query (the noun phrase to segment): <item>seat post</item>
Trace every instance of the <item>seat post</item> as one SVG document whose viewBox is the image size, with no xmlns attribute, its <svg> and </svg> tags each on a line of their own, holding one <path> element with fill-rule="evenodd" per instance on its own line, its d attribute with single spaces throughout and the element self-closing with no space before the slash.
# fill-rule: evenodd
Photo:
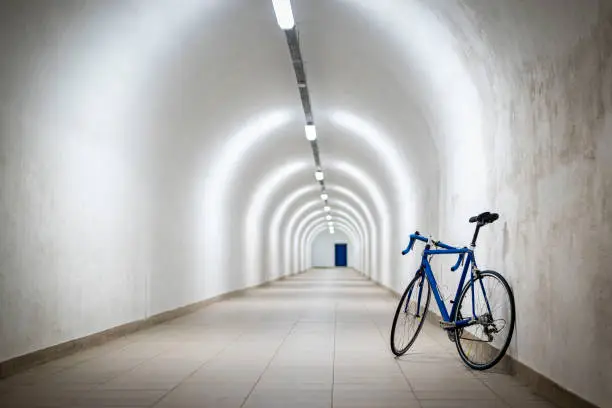
<svg viewBox="0 0 612 408">
<path fill-rule="evenodd" d="M 479 232 L 479 231 L 481 227 L 482 226 L 480 222 L 478 222 L 474 233 L 471 245 L 471 247 L 476 247 L 476 243 Z"/>
</svg>

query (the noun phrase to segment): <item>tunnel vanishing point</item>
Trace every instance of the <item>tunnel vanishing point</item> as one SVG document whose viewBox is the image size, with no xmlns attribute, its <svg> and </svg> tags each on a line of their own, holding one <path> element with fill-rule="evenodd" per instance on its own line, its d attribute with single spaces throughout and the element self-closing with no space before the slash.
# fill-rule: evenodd
<svg viewBox="0 0 612 408">
<path fill-rule="evenodd" d="M 325 292 L 335 276 L 345 285 L 349 270 L 329 270 L 334 242 L 348 243 L 347 265 L 355 275 L 400 294 L 417 269 L 418 255 L 402 258 L 400 253 L 415 230 L 463 247 L 472 236 L 468 218 L 486 210 L 500 213 L 500 220 L 482 232 L 478 246 L 479 264 L 504 273 L 516 297 L 516 329 L 508 353 L 513 372 L 530 386 L 543 383 L 565 403 L 612 407 L 612 0 L 158 0 L 4 0 L 0 6 L 0 357 L 0 400 L 15 389 L 10 382 L 74 353 L 90 353 L 124 337 L 159 329 L 190 312 L 212 313 L 230 297 L 276 284 L 305 281 L 303 271 L 327 283 L 303 291 L 319 289 L 336 314 L 344 301 Z M 453 288 L 458 278 L 443 260 L 434 267 L 440 287 Z M 346 299 L 365 314 L 370 297 Z M 388 327 L 395 308 L 381 312 Z M 262 305 L 275 299 L 261 295 Z M 379 359 L 393 361 L 390 352 Z"/>
</svg>

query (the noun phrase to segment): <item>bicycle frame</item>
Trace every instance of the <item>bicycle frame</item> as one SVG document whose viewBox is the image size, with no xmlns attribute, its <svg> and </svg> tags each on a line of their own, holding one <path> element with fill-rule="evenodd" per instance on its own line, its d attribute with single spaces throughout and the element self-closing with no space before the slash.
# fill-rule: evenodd
<svg viewBox="0 0 612 408">
<path fill-rule="evenodd" d="M 472 295 L 472 316 L 456 321 L 451 321 L 451 317 L 456 315 L 459 299 L 466 283 L 466 276 L 470 271 L 470 278 L 473 284 L 474 276 L 473 270 L 477 268 L 475 257 L 473 249 L 467 248 L 455 248 L 439 242 L 436 245 L 445 249 L 431 249 L 428 243 L 422 255 L 421 266 L 416 274 L 423 274 L 428 281 L 444 322 L 452 325 L 452 328 L 458 328 L 471 325 L 478 317 L 475 312 L 474 295 L 475 284 L 471 285 Z M 450 314 L 439 291 L 437 283 L 429 262 L 428 257 L 435 255 L 449 255 L 451 254 L 457 254 L 467 257 L 454 299 L 452 308 Z M 417 311 L 420 310 L 420 306 L 424 281 L 422 279 L 419 284 L 419 291 L 417 307 Z M 480 280 L 480 284 L 489 313 L 491 313 L 490 307 L 484 286 Z M 461 259 L 457 263 L 459 266 Z M 410 299 L 411 291 L 408 296 Z"/>
</svg>

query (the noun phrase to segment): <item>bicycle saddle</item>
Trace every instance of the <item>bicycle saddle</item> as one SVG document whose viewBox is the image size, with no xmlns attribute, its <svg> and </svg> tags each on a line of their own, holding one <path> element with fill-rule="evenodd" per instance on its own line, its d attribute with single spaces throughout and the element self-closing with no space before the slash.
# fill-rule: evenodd
<svg viewBox="0 0 612 408">
<path fill-rule="evenodd" d="M 484 212 L 476 216 L 474 216 L 469 219 L 469 222 L 472 223 L 477 222 L 482 225 L 492 223 L 497 220 L 500 216 L 496 213 Z"/>
</svg>

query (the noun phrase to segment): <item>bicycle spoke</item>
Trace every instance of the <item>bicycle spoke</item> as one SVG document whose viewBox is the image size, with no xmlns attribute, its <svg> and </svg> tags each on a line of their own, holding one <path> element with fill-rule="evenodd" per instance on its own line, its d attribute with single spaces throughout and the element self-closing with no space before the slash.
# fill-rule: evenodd
<svg viewBox="0 0 612 408">
<path fill-rule="evenodd" d="M 508 328 L 508 315 L 512 306 L 511 300 L 504 284 L 497 276 L 490 274 L 483 274 L 481 278 L 475 282 L 473 294 L 471 287 L 467 290 L 461 300 L 460 311 L 464 315 L 472 312 L 472 297 L 474 297 L 474 317 L 478 322 L 463 329 L 458 346 L 467 360 L 473 364 L 485 366 L 491 361 L 496 360 L 504 348 L 510 335 Z"/>
<path fill-rule="evenodd" d="M 398 355 L 403 354 L 411 345 L 421 328 L 429 300 L 430 293 L 427 280 L 422 275 L 411 282 L 411 287 L 407 288 L 405 296 L 402 297 L 402 302 L 398 307 L 392 329 L 392 350 Z M 422 294 L 420 304 L 418 297 L 419 293 Z M 424 284 L 421 292 L 420 288 L 420 284 Z"/>
</svg>

